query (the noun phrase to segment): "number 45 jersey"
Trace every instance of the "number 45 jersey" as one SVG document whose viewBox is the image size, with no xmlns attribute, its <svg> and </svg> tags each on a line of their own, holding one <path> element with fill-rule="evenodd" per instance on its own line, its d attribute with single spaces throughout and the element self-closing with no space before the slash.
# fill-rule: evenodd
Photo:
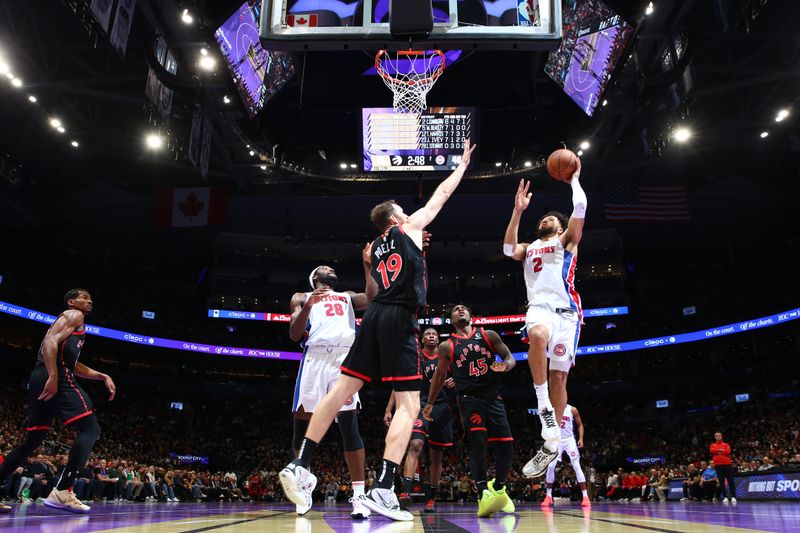
<svg viewBox="0 0 800 533">
<path fill-rule="evenodd" d="M 487 339 L 483 328 L 474 328 L 470 337 L 464 337 L 454 333 L 448 338 L 451 346 L 451 370 L 457 394 L 492 399 L 497 398 L 502 374 L 491 370 L 490 366 L 496 361 L 495 350 Z"/>
</svg>

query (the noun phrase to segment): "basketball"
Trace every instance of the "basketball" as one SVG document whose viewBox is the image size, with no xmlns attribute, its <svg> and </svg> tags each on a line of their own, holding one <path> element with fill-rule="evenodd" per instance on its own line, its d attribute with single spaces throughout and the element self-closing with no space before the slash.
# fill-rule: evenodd
<svg viewBox="0 0 800 533">
<path fill-rule="evenodd" d="M 578 160 L 576 154 L 569 150 L 563 148 L 555 151 L 548 157 L 547 164 L 547 169 L 550 176 L 559 181 L 569 182 L 572 176 L 577 169 Z"/>
</svg>

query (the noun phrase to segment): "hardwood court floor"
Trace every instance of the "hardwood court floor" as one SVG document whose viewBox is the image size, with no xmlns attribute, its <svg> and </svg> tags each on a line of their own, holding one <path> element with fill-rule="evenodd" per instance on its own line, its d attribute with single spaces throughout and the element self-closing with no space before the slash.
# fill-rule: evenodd
<svg viewBox="0 0 800 533">
<path fill-rule="evenodd" d="M 107 531 L 138 533 L 142 532 L 161 533 L 239 532 L 252 531 L 299 533 L 476 533 L 544 532 L 553 533 L 657 532 L 661 533 L 690 532 L 741 533 L 757 531 L 780 532 L 800 532 L 800 503 L 769 503 L 741 502 L 736 505 L 689 503 L 595 504 L 591 510 L 584 510 L 575 504 L 558 506 L 551 512 L 543 512 L 537 505 L 519 505 L 516 513 L 507 515 L 501 513 L 490 519 L 476 519 L 472 504 L 440 504 L 436 514 L 423 514 L 419 505 L 411 507 L 416 516 L 413 522 L 392 522 L 381 517 L 355 522 L 349 516 L 349 505 L 318 506 L 304 517 L 298 518 L 287 504 L 97 503 L 89 515 L 73 515 L 55 511 L 40 504 L 19 504 L 10 515 L 0 515 L 0 531 L 69 533 Z"/>
</svg>

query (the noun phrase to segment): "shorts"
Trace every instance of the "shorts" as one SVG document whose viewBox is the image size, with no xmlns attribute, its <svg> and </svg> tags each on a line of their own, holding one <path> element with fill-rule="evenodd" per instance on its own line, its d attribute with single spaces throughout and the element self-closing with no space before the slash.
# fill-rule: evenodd
<svg viewBox="0 0 800 533">
<path fill-rule="evenodd" d="M 529 306 L 526 316 L 526 329 L 528 333 L 533 326 L 542 325 L 546 327 L 548 331 L 547 355 L 550 360 L 550 369 L 568 372 L 574 365 L 580 331 L 580 321 L 578 313 L 574 311 L 568 312 L 558 312 L 548 307 L 542 306 Z"/>
<path fill-rule="evenodd" d="M 394 391 L 419 391 L 421 384 L 420 348 L 418 340 L 419 327 L 415 314 L 401 305 L 390 305 L 372 302 L 365 312 L 361 325 L 349 353 L 341 365 L 341 372 L 369 383 L 380 380 L 391 384 Z"/>
<path fill-rule="evenodd" d="M 349 351 L 349 347 L 333 347 L 316 346 L 307 348 L 302 358 L 298 372 L 293 399 L 292 412 L 298 411 L 301 405 L 305 413 L 313 413 L 316 407 L 331 389 L 341 374 L 339 367 Z M 357 392 L 345 402 L 339 411 L 347 411 L 360 409 L 360 400 Z"/>
<path fill-rule="evenodd" d="M 43 366 L 38 366 L 33 370 L 28 383 L 28 417 L 25 427 L 27 431 L 51 430 L 56 416 L 65 427 L 75 421 L 90 415 L 94 412 L 93 405 L 89 397 L 76 380 L 74 373 L 63 367 L 58 367 L 59 377 L 58 390 L 55 396 L 47 402 L 38 399 L 42 392 L 48 377 L 47 369 Z"/>
<path fill-rule="evenodd" d="M 465 432 L 478 431 L 487 431 L 488 442 L 511 442 L 513 439 L 504 404 L 500 398 L 488 399 L 465 395 L 458 395 L 457 400 Z"/>
<path fill-rule="evenodd" d="M 432 421 L 426 420 L 422 414 L 422 409 L 413 425 L 411 440 L 418 440 L 427 441 L 431 448 L 440 449 L 448 448 L 453 446 L 453 415 L 450 405 L 446 402 L 438 402 L 433 405 L 431 415 Z"/>
<path fill-rule="evenodd" d="M 580 456 L 579 449 L 576 440 L 574 437 L 575 436 L 559 440 L 558 447 L 558 454 L 557 461 L 560 462 L 564 453 L 565 453 L 569 456 L 571 461 L 579 460 Z"/>
</svg>

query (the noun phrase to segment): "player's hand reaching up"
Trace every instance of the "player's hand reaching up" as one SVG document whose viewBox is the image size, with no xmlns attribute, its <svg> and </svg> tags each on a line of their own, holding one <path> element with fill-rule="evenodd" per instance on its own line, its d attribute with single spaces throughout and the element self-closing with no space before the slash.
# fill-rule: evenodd
<svg viewBox="0 0 800 533">
<path fill-rule="evenodd" d="M 464 146 L 464 150 L 462 154 L 462 158 L 460 164 L 466 168 L 470 164 L 471 156 L 477 145 L 471 145 L 470 140 L 465 137 Z"/>
<path fill-rule="evenodd" d="M 370 266 L 372 258 L 371 249 L 371 242 L 368 242 L 362 250 L 362 260 L 365 265 Z"/>
<path fill-rule="evenodd" d="M 578 179 L 580 178 L 581 170 L 581 162 L 580 158 L 576 156 L 576 158 L 577 164 L 576 169 L 572 176 L 570 181 L 573 179 Z"/>
<path fill-rule="evenodd" d="M 310 294 L 304 305 L 309 308 L 315 304 L 322 300 L 323 297 L 327 295 L 331 290 L 327 288 L 317 288 Z"/>
<path fill-rule="evenodd" d="M 492 371 L 500 373 L 507 372 L 509 369 L 509 365 L 506 363 L 502 361 L 495 361 L 490 367 Z"/>
<path fill-rule="evenodd" d="M 520 181 L 515 197 L 515 205 L 514 207 L 515 211 L 520 212 L 524 211 L 529 206 L 532 194 L 529 190 L 530 185 L 530 181 L 520 180 Z"/>
</svg>

